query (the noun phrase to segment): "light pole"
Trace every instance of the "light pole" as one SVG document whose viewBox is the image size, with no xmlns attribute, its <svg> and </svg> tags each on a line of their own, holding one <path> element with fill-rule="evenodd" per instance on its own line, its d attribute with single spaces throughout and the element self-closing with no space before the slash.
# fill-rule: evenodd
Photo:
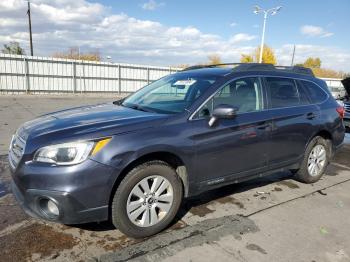
<svg viewBox="0 0 350 262">
<path fill-rule="evenodd" d="M 266 23 L 268 15 L 269 14 L 273 15 L 277 14 L 277 12 L 283 7 L 281 6 L 280 6 L 266 10 L 263 9 L 256 5 L 255 7 L 254 5 L 254 13 L 256 14 L 263 13 L 264 15 L 263 29 L 261 42 L 260 51 L 259 63 L 262 63 L 263 50 L 264 44 L 265 33 Z"/>
</svg>

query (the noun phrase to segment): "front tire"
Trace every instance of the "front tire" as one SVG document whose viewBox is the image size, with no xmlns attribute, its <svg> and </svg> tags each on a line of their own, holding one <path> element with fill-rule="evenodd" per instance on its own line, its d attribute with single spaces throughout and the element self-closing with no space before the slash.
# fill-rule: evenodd
<svg viewBox="0 0 350 262">
<path fill-rule="evenodd" d="M 304 157 L 302 161 L 300 169 L 296 172 L 295 177 L 298 181 L 305 183 L 315 183 L 323 176 L 329 162 L 330 154 L 331 153 L 330 149 L 330 145 L 329 141 L 319 136 L 313 138 L 307 147 L 305 153 Z"/>
<path fill-rule="evenodd" d="M 176 215 L 181 204 L 183 196 L 183 189 L 182 182 L 175 170 L 166 163 L 162 161 L 150 161 L 132 169 L 121 182 L 115 193 L 112 204 L 111 213 L 112 223 L 122 232 L 126 235 L 136 238 L 141 238 L 150 236 L 158 233 L 167 227 L 172 221 Z"/>
</svg>

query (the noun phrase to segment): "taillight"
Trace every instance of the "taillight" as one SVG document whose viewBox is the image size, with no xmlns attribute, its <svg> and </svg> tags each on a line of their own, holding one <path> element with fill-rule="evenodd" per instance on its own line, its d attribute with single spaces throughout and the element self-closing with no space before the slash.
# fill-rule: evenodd
<svg viewBox="0 0 350 262">
<path fill-rule="evenodd" d="M 345 111 L 344 107 L 340 106 L 336 108 L 336 110 L 338 113 L 340 118 L 343 119 L 345 115 Z"/>
</svg>

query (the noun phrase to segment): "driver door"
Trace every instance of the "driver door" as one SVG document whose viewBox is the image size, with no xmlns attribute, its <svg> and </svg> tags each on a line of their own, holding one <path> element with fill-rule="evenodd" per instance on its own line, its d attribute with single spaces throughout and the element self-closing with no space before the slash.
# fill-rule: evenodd
<svg viewBox="0 0 350 262">
<path fill-rule="evenodd" d="M 266 169 L 268 160 L 268 143 L 271 124 L 271 117 L 267 111 L 262 111 L 265 107 L 265 93 L 259 77 L 248 77 L 236 80 L 226 85 L 218 91 L 215 96 L 202 106 L 194 117 L 192 121 L 196 151 L 196 157 L 195 161 L 196 167 L 197 180 L 209 184 L 219 183 L 258 173 Z M 237 108 L 237 115 L 232 119 L 219 119 L 216 124 L 212 127 L 208 125 L 211 113 L 217 105 L 227 104 Z"/>
</svg>

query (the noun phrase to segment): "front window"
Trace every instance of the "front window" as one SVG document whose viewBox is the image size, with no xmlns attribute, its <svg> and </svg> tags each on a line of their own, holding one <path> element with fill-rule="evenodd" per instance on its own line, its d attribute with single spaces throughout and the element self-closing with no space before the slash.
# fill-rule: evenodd
<svg viewBox="0 0 350 262">
<path fill-rule="evenodd" d="M 197 76 L 195 75 L 178 73 L 178 74 L 171 75 L 154 82 L 125 99 L 122 105 L 136 109 L 141 110 L 160 113 L 171 114 L 180 113 L 191 106 L 195 100 L 199 98 L 211 85 L 215 83 L 217 77 L 205 76 Z"/>
<path fill-rule="evenodd" d="M 202 107 L 198 112 L 195 118 L 209 117 L 217 106 L 226 104 L 232 106 L 236 107 L 238 114 L 242 113 L 246 113 L 259 111 L 263 109 L 263 105 L 262 88 L 259 79 L 256 77 L 246 77 L 248 78 L 243 78 L 233 81 L 226 85 L 221 88 L 215 95 L 215 96 L 206 103 Z"/>
</svg>

